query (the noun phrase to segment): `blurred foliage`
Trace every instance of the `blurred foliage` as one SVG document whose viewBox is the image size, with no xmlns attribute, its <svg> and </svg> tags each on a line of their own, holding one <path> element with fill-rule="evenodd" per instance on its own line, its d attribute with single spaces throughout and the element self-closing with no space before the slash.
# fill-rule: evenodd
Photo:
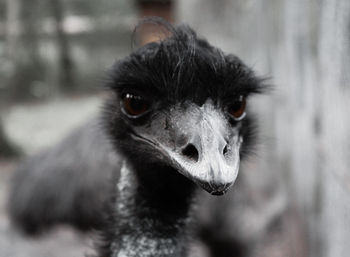
<svg viewBox="0 0 350 257">
<path fill-rule="evenodd" d="M 2 124 L 0 119 L 0 160 L 4 158 L 9 158 L 18 157 L 20 154 L 21 156 L 21 150 L 11 142 L 8 140 L 2 127 Z"/>
<path fill-rule="evenodd" d="M 53 0 L 49 1 L 33 0 L 0 0 L 0 106 L 6 102 L 49 98 L 63 93 L 82 92 L 94 90 L 99 87 L 106 70 L 116 59 L 126 54 L 130 49 L 130 33 L 136 18 L 136 12 L 133 1 L 115 0 L 88 1 L 84 0 Z"/>
<path fill-rule="evenodd" d="M 68 7 L 68 14 L 80 15 L 97 16 L 104 16 L 110 14 L 114 14 L 123 12 L 125 14 L 133 14 L 135 11 L 132 4 L 132 1 L 123 1 L 119 0 L 115 1 L 107 0 L 94 1 L 78 0 L 63 0 L 64 4 Z"/>
</svg>

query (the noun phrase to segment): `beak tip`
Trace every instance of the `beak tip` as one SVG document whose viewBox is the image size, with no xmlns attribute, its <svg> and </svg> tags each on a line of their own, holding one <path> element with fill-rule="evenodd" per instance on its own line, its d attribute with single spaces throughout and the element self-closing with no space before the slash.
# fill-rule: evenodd
<svg viewBox="0 0 350 257">
<path fill-rule="evenodd" d="M 204 182 L 202 181 L 198 183 L 204 190 L 213 195 L 220 196 L 220 195 L 224 195 L 229 189 L 233 183 L 222 183 L 208 182 Z"/>
<path fill-rule="evenodd" d="M 227 191 L 214 191 L 210 192 L 211 195 L 218 196 L 224 195 Z"/>
</svg>

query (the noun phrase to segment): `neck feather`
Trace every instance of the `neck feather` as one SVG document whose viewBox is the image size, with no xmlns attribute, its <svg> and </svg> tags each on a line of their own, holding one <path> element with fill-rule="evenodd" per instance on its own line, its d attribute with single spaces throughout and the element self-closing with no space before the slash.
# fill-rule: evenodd
<svg viewBox="0 0 350 257">
<path fill-rule="evenodd" d="M 109 253 L 101 256 L 124 257 L 148 257 L 185 256 L 186 249 L 185 245 L 191 226 L 191 212 L 193 211 L 195 191 L 195 185 L 190 181 L 173 169 L 168 167 L 156 165 L 149 165 L 136 169 L 125 161 L 121 170 L 121 175 L 116 187 L 116 199 L 114 205 L 113 225 L 108 239 L 107 252 Z"/>
</svg>

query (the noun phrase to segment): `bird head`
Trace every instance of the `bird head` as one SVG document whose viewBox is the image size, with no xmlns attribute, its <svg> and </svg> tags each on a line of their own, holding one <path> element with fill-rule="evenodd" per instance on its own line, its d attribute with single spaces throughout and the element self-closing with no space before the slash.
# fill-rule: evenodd
<svg viewBox="0 0 350 257">
<path fill-rule="evenodd" d="M 143 163 L 160 163 L 174 169 L 213 195 L 223 195 L 235 181 L 240 167 L 240 160 L 250 147 L 254 133 L 251 119 L 248 110 L 248 99 L 251 94 L 264 92 L 265 86 L 260 79 L 236 56 L 224 53 L 219 49 L 210 45 L 206 40 L 199 38 L 193 30 L 186 25 L 174 27 L 168 24 L 164 23 L 169 31 L 170 36 L 160 41 L 144 45 L 122 60 L 118 61 L 112 68 L 108 86 L 114 93 L 106 106 L 106 118 L 109 135 L 114 139 L 116 147 L 129 158 L 136 160 L 142 158 Z"/>
</svg>

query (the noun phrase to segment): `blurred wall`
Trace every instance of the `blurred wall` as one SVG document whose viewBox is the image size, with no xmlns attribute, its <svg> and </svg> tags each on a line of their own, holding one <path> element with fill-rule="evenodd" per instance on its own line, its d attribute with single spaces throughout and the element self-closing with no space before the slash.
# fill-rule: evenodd
<svg viewBox="0 0 350 257">
<path fill-rule="evenodd" d="M 276 86 L 273 94 L 262 105 L 260 117 L 264 126 L 263 134 L 274 142 L 266 144 L 270 155 L 263 172 L 270 168 L 277 175 L 282 177 L 291 201 L 298 209 L 308 232 L 309 256 L 339 257 L 349 255 L 350 245 L 347 241 L 350 237 L 350 117 L 349 113 L 350 103 L 350 75 L 349 71 L 350 51 L 350 2 L 346 0 L 311 0 L 307 1 L 269 0 L 264 1 L 254 0 L 243 1 L 225 0 L 219 2 L 208 0 L 180 0 L 178 4 L 179 21 L 189 23 L 212 42 L 227 51 L 235 53 L 264 75 L 271 76 L 271 82 Z"/>
</svg>

